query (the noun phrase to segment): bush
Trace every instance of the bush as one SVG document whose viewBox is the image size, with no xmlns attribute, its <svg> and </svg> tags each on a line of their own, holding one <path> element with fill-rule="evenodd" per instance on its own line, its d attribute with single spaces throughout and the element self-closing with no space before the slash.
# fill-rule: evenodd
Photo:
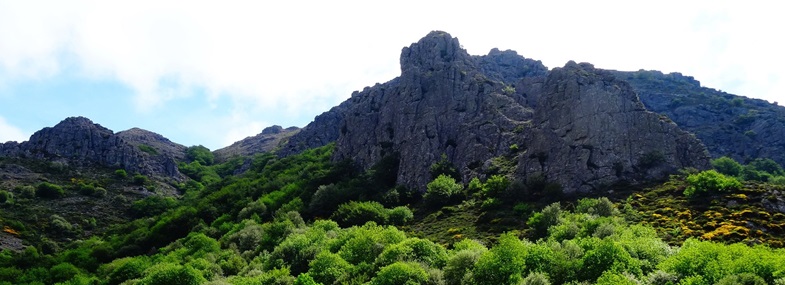
<svg viewBox="0 0 785 285">
<path fill-rule="evenodd" d="M 406 262 L 399 262 L 383 267 L 378 273 L 376 277 L 372 279 L 370 285 L 390 285 L 413 284 L 423 284 L 428 281 L 428 273 L 420 266 L 416 263 Z"/>
<path fill-rule="evenodd" d="M 4 190 L 0 190 L 0 204 L 8 203 L 12 202 L 13 198 L 13 194 L 9 192 Z"/>
<path fill-rule="evenodd" d="M 214 157 L 212 153 L 209 149 L 201 145 L 193 146 L 186 148 L 186 156 L 188 160 L 197 162 L 203 165 L 208 166 L 214 164 Z"/>
<path fill-rule="evenodd" d="M 510 184 L 509 180 L 505 176 L 501 175 L 493 175 L 485 181 L 484 190 L 485 194 L 490 197 L 499 197 L 506 192 L 507 189 Z"/>
<path fill-rule="evenodd" d="M 324 284 L 334 284 L 336 280 L 346 273 L 351 267 L 351 265 L 337 254 L 332 253 L 328 251 L 324 251 L 320 253 L 310 262 L 308 274 L 312 276 L 315 281 Z"/>
<path fill-rule="evenodd" d="M 27 198 L 33 198 L 36 196 L 36 192 L 37 192 L 35 187 L 28 185 L 24 185 L 26 186 L 18 186 L 14 188 L 14 191 L 18 192 L 20 197 Z"/>
<path fill-rule="evenodd" d="M 455 179 L 446 175 L 440 175 L 435 179 L 427 184 L 427 189 L 426 193 L 423 197 L 428 204 L 434 207 L 439 207 L 459 201 L 462 197 L 463 186 L 457 183 Z"/>
<path fill-rule="evenodd" d="M 726 176 L 714 170 L 708 170 L 695 174 L 689 175 L 686 180 L 688 185 L 684 192 L 684 195 L 690 198 L 706 193 L 713 192 L 723 192 L 742 188 L 742 184 L 735 178 Z"/>
<path fill-rule="evenodd" d="M 399 206 L 389 210 L 389 222 L 394 225 L 403 225 L 409 223 L 413 218 L 413 213 L 408 207 L 404 206 Z"/>
<path fill-rule="evenodd" d="M 178 264 L 168 263 L 161 263 L 147 270 L 147 275 L 136 284 L 141 285 L 169 285 L 173 284 L 184 285 L 198 285 L 206 282 L 205 278 L 196 270 L 188 266 L 183 266 Z"/>
<path fill-rule="evenodd" d="M 548 278 L 545 274 L 538 272 L 532 272 L 519 284 L 524 285 L 549 285 L 551 284 Z"/>
<path fill-rule="evenodd" d="M 330 218 L 336 221 L 342 226 L 346 227 L 365 224 L 367 222 L 372 221 L 378 224 L 383 224 L 387 223 L 388 217 L 387 209 L 384 208 L 384 206 L 377 202 L 361 202 L 351 201 L 351 202 L 340 205 Z"/>
<path fill-rule="evenodd" d="M 770 159 L 766 158 L 767 159 L 758 158 L 749 163 L 754 169 L 765 172 L 774 176 L 781 175 L 785 174 L 782 167 L 776 162 Z"/>
<path fill-rule="evenodd" d="M 540 237 L 545 237 L 550 227 L 559 224 L 560 218 L 562 211 L 559 203 L 554 203 L 547 206 L 540 212 L 536 213 L 530 217 L 527 221 L 527 225 L 535 230 L 536 234 Z"/>
<path fill-rule="evenodd" d="M 58 283 L 68 281 L 76 276 L 80 273 L 79 269 L 70 263 L 64 262 L 51 267 L 49 272 L 52 283 Z"/>
<path fill-rule="evenodd" d="M 750 273 L 742 273 L 740 274 L 727 276 L 716 283 L 716 285 L 767 285 L 766 281 L 762 278 L 754 274 Z"/>
<path fill-rule="evenodd" d="M 135 174 L 133 177 L 133 183 L 141 186 L 147 184 L 149 180 L 147 177 L 141 174 Z"/>
<path fill-rule="evenodd" d="M 614 205 L 607 197 L 602 197 L 597 199 L 587 198 L 580 199 L 576 207 L 575 212 L 580 213 L 584 213 L 597 215 L 603 217 L 609 217 L 619 212 Z"/>
<path fill-rule="evenodd" d="M 719 172 L 726 175 L 733 176 L 739 176 L 743 168 L 741 164 L 730 158 L 726 156 L 721 157 L 711 161 L 712 166 Z"/>
<path fill-rule="evenodd" d="M 127 173 L 124 169 L 118 169 L 114 171 L 114 176 L 119 179 L 123 179 L 127 178 L 128 174 Z"/>
<path fill-rule="evenodd" d="M 499 243 L 489 251 L 482 255 L 475 265 L 473 272 L 473 277 L 475 284 L 484 285 L 516 284 L 522 280 L 521 274 L 526 271 L 525 260 L 527 254 L 526 245 L 513 234 L 503 234 L 499 239 Z"/>
<path fill-rule="evenodd" d="M 38 184 L 36 188 L 36 196 L 43 198 L 57 198 L 61 197 L 65 195 L 63 188 L 58 185 L 46 182 L 41 182 L 43 183 Z"/>
</svg>

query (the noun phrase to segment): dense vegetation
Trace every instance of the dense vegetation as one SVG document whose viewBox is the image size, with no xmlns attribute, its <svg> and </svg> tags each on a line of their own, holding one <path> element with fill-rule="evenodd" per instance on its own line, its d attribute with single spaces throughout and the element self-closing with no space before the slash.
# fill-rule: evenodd
<svg viewBox="0 0 785 285">
<path fill-rule="evenodd" d="M 784 172 L 768 162 L 753 162 L 757 177 L 743 175 L 744 165 L 738 173 L 725 171 L 726 160 L 715 160 L 717 171 L 689 172 L 643 191 L 632 190 L 611 192 L 611 198 L 560 197 L 560 188 L 537 176 L 520 182 L 503 175 L 490 175 L 485 179 L 476 178 L 464 184 L 455 178 L 452 167 L 443 160 L 431 168 L 433 179 L 424 195 L 396 185 L 397 159 L 393 153 L 366 172 L 359 172 L 348 162 L 331 162 L 332 145 L 282 159 L 268 153 L 215 165 L 211 153 L 202 147 L 189 147 L 188 160 L 179 166 L 192 180 L 176 185 L 181 197 L 154 195 L 133 202 L 128 210 L 138 219 L 110 227 L 105 233 L 67 243 L 61 248 L 46 248 L 40 243 L 18 252 L 7 250 L 0 253 L 0 284 L 623 284 L 785 284 L 785 253 L 782 241 L 785 214 L 768 212 L 762 205 L 772 192 L 785 190 L 774 183 Z M 113 180 L 137 182 L 125 172 L 108 170 L 104 182 L 74 180 L 70 187 L 42 183 L 31 189 L 30 199 L 60 200 L 65 195 L 105 196 Z M 65 219 L 54 215 L 48 225 L 65 231 L 74 226 Z M 22 192 L 7 191 L 0 198 L 11 201 Z M 735 207 L 724 207 L 733 200 Z"/>
</svg>

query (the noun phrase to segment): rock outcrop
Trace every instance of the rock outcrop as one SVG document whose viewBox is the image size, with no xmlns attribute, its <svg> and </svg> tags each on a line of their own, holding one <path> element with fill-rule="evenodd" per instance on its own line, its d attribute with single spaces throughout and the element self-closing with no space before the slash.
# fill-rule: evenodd
<svg viewBox="0 0 785 285">
<path fill-rule="evenodd" d="M 186 155 L 186 146 L 171 141 L 167 138 L 154 132 L 138 128 L 133 128 L 131 129 L 119 132 L 116 135 L 126 142 L 140 149 L 146 149 L 149 154 L 156 155 L 161 155 L 173 158 L 178 161 L 185 161 Z"/>
<path fill-rule="evenodd" d="M 184 179 L 178 170 L 175 158 L 169 155 L 149 153 L 132 144 L 125 141 L 121 135 L 115 134 L 110 130 L 83 117 L 71 117 L 62 121 L 53 127 L 48 127 L 38 131 L 31 136 L 29 141 L 19 143 L 13 142 L 0 144 L 0 155 L 8 157 L 14 157 L 38 159 L 62 163 L 75 166 L 91 166 L 95 164 L 108 167 L 122 168 L 132 173 L 140 173 L 151 176 L 173 178 L 177 180 Z M 133 131 L 124 136 L 129 137 L 134 137 L 133 133 L 140 134 L 140 131 Z"/>
<path fill-rule="evenodd" d="M 708 158 L 705 149 L 697 139 L 656 114 L 646 111 L 631 88 L 608 72 L 595 69 L 591 65 L 570 63 L 563 68 L 550 72 L 539 62 L 523 58 L 513 52 L 493 50 L 489 55 L 471 57 L 460 45 L 457 39 L 444 32 L 434 31 L 418 42 L 401 50 L 401 76 L 386 83 L 366 88 L 332 110 L 318 117 L 290 140 L 283 155 L 336 140 L 335 160 L 349 159 L 366 169 L 386 156 L 393 155 L 399 159 L 398 183 L 422 190 L 430 178 L 429 167 L 444 154 L 465 179 L 497 171 L 499 159 L 511 160 L 505 171 L 516 179 L 523 179 L 531 175 L 542 175 L 548 180 L 561 183 L 566 192 L 588 191 L 621 181 L 635 182 L 644 179 L 659 178 L 681 167 L 708 168 Z"/>
<path fill-rule="evenodd" d="M 740 162 L 745 163 L 758 158 L 770 158 L 785 166 L 785 107 L 769 103 L 763 100 L 743 97 L 704 87 L 694 78 L 677 73 L 664 74 L 658 71 L 648 71 L 643 70 L 634 72 L 613 72 L 616 76 L 629 82 L 648 110 L 667 116 L 682 128 L 694 133 L 706 146 L 712 157 L 728 156 Z"/>
<path fill-rule="evenodd" d="M 552 70 L 543 84 L 539 103 L 535 110 L 534 128 L 529 134 L 528 156 L 522 156 L 520 175 L 540 174 L 560 184 L 585 192 L 622 180 L 632 182 L 642 179 L 663 178 L 681 168 L 691 167 L 701 169 L 709 168 L 708 155 L 703 145 L 693 135 L 681 130 L 668 119 L 647 111 L 627 82 L 618 79 L 610 72 L 594 68 L 591 64 L 569 62 L 564 67 Z"/>
<path fill-rule="evenodd" d="M 285 129 L 277 125 L 266 128 L 259 134 L 236 142 L 229 146 L 213 151 L 216 163 L 224 162 L 233 157 L 242 156 L 249 156 L 258 153 L 267 152 L 271 152 L 280 147 L 281 143 L 286 141 L 290 137 L 298 132 L 300 129 L 296 127 L 290 127 Z"/>
</svg>

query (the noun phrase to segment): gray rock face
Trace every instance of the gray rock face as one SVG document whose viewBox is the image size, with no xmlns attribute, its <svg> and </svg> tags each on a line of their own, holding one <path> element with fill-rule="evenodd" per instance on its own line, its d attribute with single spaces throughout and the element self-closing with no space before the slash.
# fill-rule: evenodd
<svg viewBox="0 0 785 285">
<path fill-rule="evenodd" d="M 708 156 L 698 140 L 666 120 L 646 110 L 627 84 L 614 78 L 610 73 L 595 69 L 589 65 L 571 63 L 550 73 L 538 62 L 519 57 L 513 52 L 501 52 L 494 50 L 487 56 L 471 57 L 460 46 L 458 40 L 443 32 L 434 31 L 416 43 L 402 50 L 400 77 L 355 93 L 344 103 L 319 117 L 289 141 L 289 154 L 304 146 L 312 147 L 326 144 L 330 138 L 336 137 L 335 160 L 350 159 L 366 169 L 387 155 L 396 154 L 399 159 L 398 183 L 421 190 L 430 179 L 429 167 L 444 154 L 462 174 L 464 179 L 488 173 L 499 158 L 512 159 L 512 165 L 505 165 L 507 173 L 521 179 L 536 174 L 561 184 L 566 192 L 587 191 L 622 180 L 633 182 L 642 179 L 658 178 L 681 167 L 708 168 Z M 319 138 L 308 141 L 308 136 Z"/>
<path fill-rule="evenodd" d="M 179 180 L 184 177 L 179 173 L 174 157 L 166 155 L 152 155 L 127 142 L 119 135 L 115 134 L 110 130 L 82 117 L 71 117 L 62 121 L 55 126 L 45 128 L 33 134 L 28 142 L 18 143 L 8 143 L 0 145 L 0 153 L 5 156 L 39 159 L 64 163 L 76 166 L 89 166 L 95 164 L 110 167 L 122 168 L 132 173 L 140 173 L 151 176 L 168 177 Z"/>
<path fill-rule="evenodd" d="M 249 156 L 258 153 L 267 152 L 271 152 L 280 147 L 282 142 L 285 142 L 288 138 L 297 133 L 300 129 L 296 127 L 292 127 L 284 129 L 280 126 L 275 125 L 264 129 L 259 135 L 246 138 L 227 147 L 213 151 L 216 163 L 222 163 L 233 157 L 240 156 Z"/>
<path fill-rule="evenodd" d="M 552 70 L 544 83 L 539 105 L 535 110 L 535 127 L 530 135 L 529 156 L 522 156 L 520 175 L 540 174 L 569 188 L 584 192 L 595 190 L 599 186 L 612 184 L 620 180 L 632 182 L 642 179 L 663 178 L 681 168 L 692 167 L 700 169 L 709 168 L 708 155 L 704 147 L 693 135 L 681 130 L 669 120 L 646 110 L 629 84 L 614 77 L 610 72 L 596 69 L 591 64 L 570 62 L 565 67 Z"/>
<path fill-rule="evenodd" d="M 728 156 L 743 163 L 759 158 L 770 158 L 785 166 L 785 108 L 762 100 L 733 95 L 710 88 L 703 87 L 694 78 L 677 73 L 664 74 L 657 71 L 641 71 L 632 72 L 614 72 L 615 75 L 629 82 L 645 105 L 650 110 L 667 116 L 682 128 L 694 133 L 706 146 L 712 157 Z"/>
<path fill-rule="evenodd" d="M 126 142 L 138 148 L 148 146 L 152 148 L 154 152 L 160 155 L 171 157 L 179 161 L 184 161 L 186 155 L 185 153 L 186 147 L 182 145 L 173 142 L 161 135 L 153 132 L 138 128 L 134 128 L 116 133 L 116 135 Z"/>
<path fill-rule="evenodd" d="M 310 148 L 320 147 L 336 141 L 341 133 L 341 128 L 343 120 L 348 108 L 349 103 L 345 102 L 335 107 L 330 110 L 317 116 L 314 120 L 305 127 L 301 129 L 295 134 L 291 136 L 277 152 L 281 156 L 286 156 L 299 153 Z"/>
</svg>

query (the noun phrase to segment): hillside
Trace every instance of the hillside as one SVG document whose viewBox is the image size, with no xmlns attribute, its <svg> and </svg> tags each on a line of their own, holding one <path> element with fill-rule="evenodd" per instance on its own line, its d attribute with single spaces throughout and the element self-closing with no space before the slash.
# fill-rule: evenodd
<svg viewBox="0 0 785 285">
<path fill-rule="evenodd" d="M 472 56 L 449 33 L 434 31 L 401 51 L 401 76 L 354 93 L 348 100 L 320 115 L 302 129 L 275 126 L 214 152 L 202 146 L 183 146 L 149 130 L 135 129 L 116 133 L 79 116 L 35 133 L 28 142 L 0 144 L 0 284 L 516 284 L 785 284 L 785 170 L 777 160 L 783 149 L 776 139 L 733 141 L 739 131 L 781 131 L 781 108 L 707 89 L 685 76 L 643 71 L 628 73 L 598 69 L 588 63 L 570 63 L 549 70 L 540 62 L 509 51 L 492 50 L 488 55 Z M 739 115 L 752 113 L 746 126 L 735 121 Z M 720 122 L 703 118 L 704 111 Z M 722 148 L 721 139 L 732 141 Z"/>
</svg>

